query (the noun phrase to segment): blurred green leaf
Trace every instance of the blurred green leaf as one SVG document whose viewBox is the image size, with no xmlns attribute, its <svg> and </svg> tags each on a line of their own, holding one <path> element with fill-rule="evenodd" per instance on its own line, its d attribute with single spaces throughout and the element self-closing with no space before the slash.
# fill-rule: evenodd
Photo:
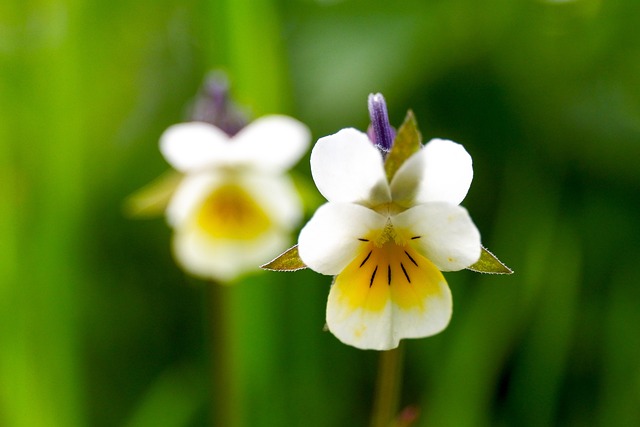
<svg viewBox="0 0 640 427">
<path fill-rule="evenodd" d="M 270 262 L 260 267 L 267 270 L 280 271 L 295 271 L 307 268 L 303 261 L 299 258 L 298 247 L 299 246 L 295 245 L 276 258 Z"/>
<path fill-rule="evenodd" d="M 467 268 L 469 270 L 482 273 L 495 274 L 512 274 L 514 270 L 512 270 L 503 263 L 494 255 L 489 251 L 485 248 L 483 246 L 480 258 L 476 263 Z"/>
<path fill-rule="evenodd" d="M 385 169 L 389 183 L 401 165 L 412 155 L 421 149 L 421 135 L 418 129 L 414 114 L 410 109 L 406 115 L 405 119 L 397 134 L 392 147 L 385 161 Z"/>
<path fill-rule="evenodd" d="M 162 215 L 168 204 L 174 192 L 182 178 L 182 175 L 172 169 L 154 180 L 128 197 L 124 203 L 124 211 L 127 216 L 137 218 L 147 218 Z"/>
</svg>

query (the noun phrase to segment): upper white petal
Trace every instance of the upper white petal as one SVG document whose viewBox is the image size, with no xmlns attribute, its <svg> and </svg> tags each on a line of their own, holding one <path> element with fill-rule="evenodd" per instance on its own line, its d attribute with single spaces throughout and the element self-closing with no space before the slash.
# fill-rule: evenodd
<svg viewBox="0 0 640 427">
<path fill-rule="evenodd" d="M 229 136 L 224 132 L 211 124 L 200 122 L 190 122 L 170 126 L 162 135 L 160 141 L 160 150 L 164 157 L 175 169 L 185 172 L 190 172 L 226 162 L 229 154 Z"/>
<path fill-rule="evenodd" d="M 452 141 L 439 139 L 433 139 L 418 152 L 406 160 L 394 176 L 391 183 L 393 201 L 406 207 L 422 203 L 442 201 L 458 205 L 463 200 L 469 189 L 473 176 L 472 159 L 463 146 Z"/>
<path fill-rule="evenodd" d="M 353 128 L 348 128 L 340 131 L 336 134 L 324 137 L 318 140 L 311 153 L 311 171 L 318 190 L 328 200 L 332 202 L 349 202 L 372 206 L 390 201 L 390 192 L 384 169 L 382 156 L 365 134 Z"/>
<path fill-rule="evenodd" d="M 306 125 L 290 117 L 278 115 L 271 115 L 262 117 L 254 121 L 244 128 L 233 138 L 232 145 L 233 149 L 237 151 L 237 156 L 242 161 L 247 162 L 257 169 L 276 172 L 284 171 L 292 167 L 306 151 L 310 142 L 310 132 Z"/>
<path fill-rule="evenodd" d="M 382 229 L 386 221 L 385 217 L 365 207 L 349 203 L 327 203 L 318 208 L 314 215 L 301 231 L 299 236 L 298 245 L 299 254 L 303 262 L 311 269 L 322 274 L 335 275 L 341 272 L 353 259 L 357 254 L 357 250 L 362 243 L 358 238 L 363 238 L 372 230 Z"/>
<path fill-rule="evenodd" d="M 468 213 L 463 207 L 447 203 L 435 202 L 417 206 L 407 210 L 393 218 L 393 224 L 408 237 L 421 236 L 410 241 L 414 247 L 430 260 L 442 271 L 455 271 L 463 269 L 473 264 L 479 259 L 481 252 L 480 234 Z"/>
</svg>

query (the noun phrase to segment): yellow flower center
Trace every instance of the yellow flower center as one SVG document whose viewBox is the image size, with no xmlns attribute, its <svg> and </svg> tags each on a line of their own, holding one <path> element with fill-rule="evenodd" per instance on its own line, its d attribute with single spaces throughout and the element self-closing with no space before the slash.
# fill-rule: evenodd
<svg viewBox="0 0 640 427">
<path fill-rule="evenodd" d="M 334 284 L 342 302 L 352 309 L 362 308 L 371 311 L 382 311 L 389 300 L 402 309 L 425 309 L 425 301 L 430 296 L 438 296 L 442 293 L 440 285 L 445 279 L 433 263 L 414 249 L 410 242 L 422 238 L 417 236 L 406 239 L 399 236 L 389 221 L 384 230 L 367 238 L 361 238 L 362 246 L 357 256 L 336 278 Z"/>
<path fill-rule="evenodd" d="M 237 184 L 224 184 L 213 191 L 204 201 L 196 213 L 195 217 L 197 226 L 210 236 L 217 239 L 250 240 L 256 238 L 271 228 L 272 222 L 264 210 L 247 191 Z"/>
</svg>

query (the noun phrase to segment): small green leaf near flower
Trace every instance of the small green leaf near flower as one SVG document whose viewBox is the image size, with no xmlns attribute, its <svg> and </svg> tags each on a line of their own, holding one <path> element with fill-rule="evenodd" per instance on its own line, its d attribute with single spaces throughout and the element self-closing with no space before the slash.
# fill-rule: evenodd
<svg viewBox="0 0 640 427">
<path fill-rule="evenodd" d="M 390 152 L 387 157 L 385 163 L 385 170 L 389 183 L 397 171 L 408 158 L 416 152 L 420 150 L 422 146 L 421 142 L 422 138 L 418 128 L 416 120 L 412 111 L 408 110 L 407 114 L 403 123 L 399 129 Z"/>
<path fill-rule="evenodd" d="M 503 263 L 494 255 L 489 251 L 485 248 L 483 246 L 480 258 L 477 262 L 466 268 L 469 270 L 476 272 L 491 274 L 512 274 L 514 270 L 512 270 Z"/>
<path fill-rule="evenodd" d="M 298 247 L 299 246 L 295 245 L 280 255 L 270 262 L 261 266 L 262 269 L 276 271 L 295 271 L 307 268 L 307 267 L 301 259 L 298 253 Z"/>
<path fill-rule="evenodd" d="M 174 171 L 168 171 L 163 174 L 150 183 L 128 196 L 124 203 L 124 211 L 127 216 L 135 218 L 148 218 L 162 215 L 164 212 L 172 196 L 182 179 L 183 175 Z"/>
</svg>

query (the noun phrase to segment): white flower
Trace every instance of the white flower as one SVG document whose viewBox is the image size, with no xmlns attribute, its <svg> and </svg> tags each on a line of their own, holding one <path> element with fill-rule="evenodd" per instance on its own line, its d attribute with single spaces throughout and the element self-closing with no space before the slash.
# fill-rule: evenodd
<svg viewBox="0 0 640 427">
<path fill-rule="evenodd" d="M 228 282 L 247 270 L 254 269 L 287 245 L 290 231 L 301 217 L 300 202 L 292 183 L 284 172 L 295 164 L 307 149 L 310 137 L 307 127 L 294 119 L 283 116 L 266 116 L 251 123 L 232 138 L 218 128 L 208 123 L 194 122 L 175 125 L 166 130 L 161 138 L 160 149 L 166 160 L 185 175 L 170 202 L 166 212 L 168 221 L 175 231 L 173 246 L 174 254 L 179 264 L 190 273 L 205 278 Z"/>
<path fill-rule="evenodd" d="M 385 350 L 396 347 L 401 339 L 424 337 L 438 333 L 448 325 L 452 311 L 451 293 L 441 271 L 454 271 L 464 269 L 477 261 L 481 253 L 480 234 L 465 209 L 459 205 L 466 195 L 473 177 L 471 157 L 462 146 L 451 141 L 434 139 L 405 161 L 389 183 L 386 177 L 382 156 L 365 134 L 354 129 L 344 129 L 337 133 L 320 139 L 311 153 L 311 170 L 316 185 L 328 202 L 319 208 L 300 233 L 298 249 L 300 257 L 307 266 L 319 273 L 336 276 L 328 297 L 326 319 L 329 330 L 344 343 L 363 349 Z"/>
</svg>

